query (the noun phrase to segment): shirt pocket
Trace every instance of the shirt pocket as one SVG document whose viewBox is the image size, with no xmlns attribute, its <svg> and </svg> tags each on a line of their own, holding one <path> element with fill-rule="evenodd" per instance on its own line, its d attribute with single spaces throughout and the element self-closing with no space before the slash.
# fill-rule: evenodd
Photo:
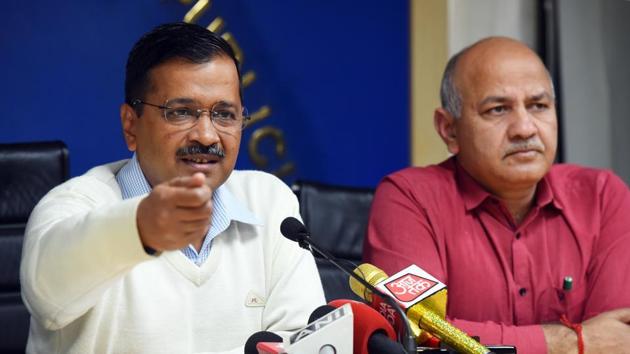
<svg viewBox="0 0 630 354">
<path fill-rule="evenodd" d="M 587 288 L 585 283 L 578 286 L 574 285 L 572 289 L 566 290 L 560 287 L 549 287 L 542 292 L 537 304 L 539 317 L 538 322 L 543 323 L 559 322 L 560 317 L 565 313 L 571 322 L 581 322 L 583 315 Z"/>
</svg>

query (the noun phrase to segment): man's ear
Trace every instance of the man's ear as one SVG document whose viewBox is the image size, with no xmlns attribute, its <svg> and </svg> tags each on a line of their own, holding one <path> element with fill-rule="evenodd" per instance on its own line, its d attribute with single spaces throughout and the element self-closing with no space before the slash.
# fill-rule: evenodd
<svg viewBox="0 0 630 354">
<path fill-rule="evenodd" d="M 457 139 L 456 119 L 447 111 L 443 108 L 437 108 L 434 112 L 434 126 L 437 132 L 447 146 L 449 153 L 456 155 L 459 151 L 459 145 Z"/>
<path fill-rule="evenodd" d="M 135 111 L 131 106 L 126 103 L 123 103 L 120 108 L 120 115 L 123 132 L 125 141 L 129 150 L 132 151 L 136 151 L 137 146 L 137 142 L 136 138 L 137 134 L 137 130 L 138 118 Z"/>
</svg>

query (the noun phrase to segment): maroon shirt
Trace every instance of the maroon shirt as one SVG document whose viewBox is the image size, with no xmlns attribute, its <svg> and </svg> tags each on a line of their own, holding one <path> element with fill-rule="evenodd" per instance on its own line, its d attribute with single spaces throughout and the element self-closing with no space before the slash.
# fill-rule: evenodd
<svg viewBox="0 0 630 354">
<path fill-rule="evenodd" d="M 533 206 L 520 225 L 516 225 L 504 204 L 487 192 L 460 166 L 453 157 L 438 165 L 422 168 L 408 168 L 386 177 L 378 187 L 372 206 L 364 255 L 366 261 L 380 267 L 390 275 L 412 264 L 416 264 L 449 286 L 447 314 L 452 323 L 470 334 L 480 336 L 482 343 L 516 345 L 519 353 L 546 353 L 546 343 L 540 324 L 558 322 L 561 314 L 566 314 L 572 322 L 580 322 L 606 310 L 630 306 L 630 192 L 627 186 L 612 172 L 564 164 L 554 165 L 549 173 L 539 182 Z M 567 275 L 573 278 L 572 290 L 563 290 L 563 280 Z"/>
</svg>

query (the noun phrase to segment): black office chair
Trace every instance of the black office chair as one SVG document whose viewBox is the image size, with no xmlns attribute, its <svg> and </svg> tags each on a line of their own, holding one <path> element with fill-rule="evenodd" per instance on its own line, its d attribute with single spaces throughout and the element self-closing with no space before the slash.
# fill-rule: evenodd
<svg viewBox="0 0 630 354">
<path fill-rule="evenodd" d="M 28 333 L 30 316 L 21 299 L 20 293 L 19 270 L 25 225 L 32 210 L 36 204 L 50 189 L 68 179 L 69 173 L 67 145 L 60 141 L 48 142 L 19 143 L 11 144 L 0 144 L 0 353 L 24 353 Z"/>
<path fill-rule="evenodd" d="M 291 187 L 299 199 L 302 218 L 312 237 L 319 245 L 347 263 L 351 269 L 355 267 L 351 264 L 360 264 L 362 259 L 363 242 L 365 235 L 370 207 L 374 192 L 372 189 L 335 186 L 312 182 L 298 181 Z M 351 290 L 348 284 L 348 276 L 321 257 L 316 255 L 315 259 L 317 264 L 327 301 L 335 299 L 349 299 L 360 300 Z"/>
</svg>

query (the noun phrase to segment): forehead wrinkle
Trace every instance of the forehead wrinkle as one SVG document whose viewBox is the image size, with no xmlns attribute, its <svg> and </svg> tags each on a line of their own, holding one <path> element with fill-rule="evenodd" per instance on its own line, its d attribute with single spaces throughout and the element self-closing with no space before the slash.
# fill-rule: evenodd
<svg viewBox="0 0 630 354">
<path fill-rule="evenodd" d="M 230 102 L 240 102 L 237 72 L 232 73 L 235 69 L 234 64 L 224 58 L 218 57 L 208 62 L 199 64 L 178 60 L 167 61 L 151 70 L 151 77 L 154 85 L 160 82 L 154 93 L 156 98 L 166 101 L 187 104 L 193 103 L 203 106 L 214 103 L 221 99 L 226 99 Z M 175 99 L 189 99 L 192 101 L 179 100 Z"/>
<path fill-rule="evenodd" d="M 553 100 L 553 96 L 546 90 L 543 90 L 543 92 L 536 94 L 534 94 L 528 97 L 530 101 L 540 101 L 545 99 L 548 100 L 552 101 Z"/>
</svg>

